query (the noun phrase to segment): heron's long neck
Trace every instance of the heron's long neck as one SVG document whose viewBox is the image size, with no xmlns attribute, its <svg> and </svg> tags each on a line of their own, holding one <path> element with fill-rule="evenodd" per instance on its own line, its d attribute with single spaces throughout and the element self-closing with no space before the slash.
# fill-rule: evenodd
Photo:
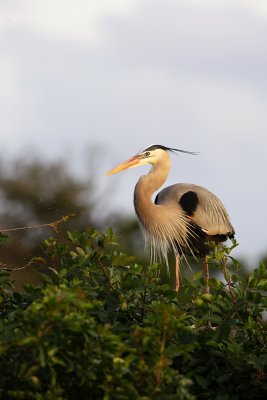
<svg viewBox="0 0 267 400">
<path fill-rule="evenodd" d="M 134 204 L 136 212 L 139 218 L 144 225 L 149 217 L 153 218 L 153 210 L 158 206 L 155 206 L 151 199 L 152 196 L 155 191 L 160 188 L 165 181 L 169 173 L 170 167 L 170 163 L 169 156 L 168 155 L 162 160 L 158 160 L 157 164 L 153 165 L 150 171 L 147 175 L 141 177 L 137 183 L 135 188 L 134 195 Z"/>
</svg>

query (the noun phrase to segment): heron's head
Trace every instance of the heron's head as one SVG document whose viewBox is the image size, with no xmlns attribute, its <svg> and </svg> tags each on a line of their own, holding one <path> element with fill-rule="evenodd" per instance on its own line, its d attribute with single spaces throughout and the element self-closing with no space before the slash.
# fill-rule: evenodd
<svg viewBox="0 0 267 400">
<path fill-rule="evenodd" d="M 166 157 L 169 152 L 179 152 L 191 154 L 198 154 L 196 153 L 167 147 L 160 145 L 150 145 L 129 159 L 123 162 L 108 172 L 107 175 L 115 174 L 123 170 L 133 168 L 138 166 L 150 164 L 154 165 L 161 160 Z"/>
</svg>

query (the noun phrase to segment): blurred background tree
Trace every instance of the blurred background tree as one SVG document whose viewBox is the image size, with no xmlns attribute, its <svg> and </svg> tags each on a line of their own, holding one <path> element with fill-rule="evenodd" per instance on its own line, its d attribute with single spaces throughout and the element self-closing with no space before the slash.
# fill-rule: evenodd
<svg viewBox="0 0 267 400">
<path fill-rule="evenodd" d="M 59 235 L 64 237 L 66 230 L 82 230 L 87 226 L 94 228 L 102 229 L 111 224 L 122 239 L 122 245 L 126 251 L 137 253 L 140 249 L 139 242 L 141 243 L 140 235 L 137 234 L 139 224 L 131 217 L 126 218 L 116 215 L 109 215 L 104 221 L 100 209 L 106 205 L 102 203 L 105 197 L 99 190 L 95 181 L 95 163 L 93 155 L 90 155 L 85 175 L 77 174 L 70 171 L 67 161 L 61 160 L 48 163 L 42 159 L 35 156 L 27 159 L 21 158 L 10 160 L 3 160 L 0 165 L 0 232 L 5 229 L 51 223 L 60 219 L 64 216 L 71 214 L 76 215 L 59 226 Z M 7 232 L 10 239 L 1 245 L 0 263 L 14 268 L 21 267 L 29 262 L 32 257 L 39 256 L 41 252 L 40 245 L 45 238 L 56 235 L 51 227 Z M 19 282 L 32 280 L 33 275 L 29 268 L 13 272 L 13 278 Z"/>
</svg>

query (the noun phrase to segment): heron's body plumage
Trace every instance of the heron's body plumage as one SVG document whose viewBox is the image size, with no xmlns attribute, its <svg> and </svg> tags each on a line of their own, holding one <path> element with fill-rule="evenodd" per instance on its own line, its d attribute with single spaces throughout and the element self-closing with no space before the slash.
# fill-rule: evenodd
<svg viewBox="0 0 267 400">
<path fill-rule="evenodd" d="M 134 193 L 134 207 L 144 234 L 146 247 L 150 251 L 151 261 L 164 260 L 168 266 L 168 252 L 173 251 L 176 256 L 176 291 L 179 287 L 179 256 L 184 255 L 205 256 L 209 253 L 208 241 L 222 242 L 234 236 L 234 229 L 230 222 L 228 214 L 223 204 L 214 194 L 203 187 L 194 184 L 180 183 L 167 187 L 158 193 L 153 203 L 152 199 L 153 195 L 164 183 L 169 173 L 170 167 L 169 151 L 177 151 L 188 152 L 159 145 L 151 145 L 136 155 L 109 172 L 111 174 L 140 165 L 152 164 L 152 168 L 147 175 L 141 176 L 136 185 Z M 208 274 L 207 276 L 207 291 L 208 289 Z"/>
<path fill-rule="evenodd" d="M 172 204 L 181 207 L 186 214 L 194 221 L 194 223 L 211 236 L 216 235 L 226 235 L 230 236 L 234 234 L 234 230 L 229 220 L 228 214 L 222 202 L 211 192 L 205 188 L 194 184 L 180 183 L 165 188 L 159 192 L 157 199 L 157 204 Z M 197 199 L 197 203 L 195 208 L 192 213 L 187 213 L 186 201 L 183 204 L 183 197 L 186 199 L 186 194 L 193 193 Z"/>
</svg>

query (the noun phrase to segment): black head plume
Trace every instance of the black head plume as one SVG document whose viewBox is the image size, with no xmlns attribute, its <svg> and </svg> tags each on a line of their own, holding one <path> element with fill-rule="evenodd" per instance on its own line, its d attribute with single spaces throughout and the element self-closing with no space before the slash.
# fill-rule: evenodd
<svg viewBox="0 0 267 400">
<path fill-rule="evenodd" d="M 157 149 L 161 149 L 165 151 L 169 151 L 174 153 L 177 152 L 188 153 L 186 154 L 196 155 L 200 153 L 196 152 L 192 152 L 179 149 L 172 148 L 161 145 L 155 145 L 157 144 L 153 145 L 152 145 L 144 149 L 143 152 L 148 151 L 156 150 Z"/>
</svg>

